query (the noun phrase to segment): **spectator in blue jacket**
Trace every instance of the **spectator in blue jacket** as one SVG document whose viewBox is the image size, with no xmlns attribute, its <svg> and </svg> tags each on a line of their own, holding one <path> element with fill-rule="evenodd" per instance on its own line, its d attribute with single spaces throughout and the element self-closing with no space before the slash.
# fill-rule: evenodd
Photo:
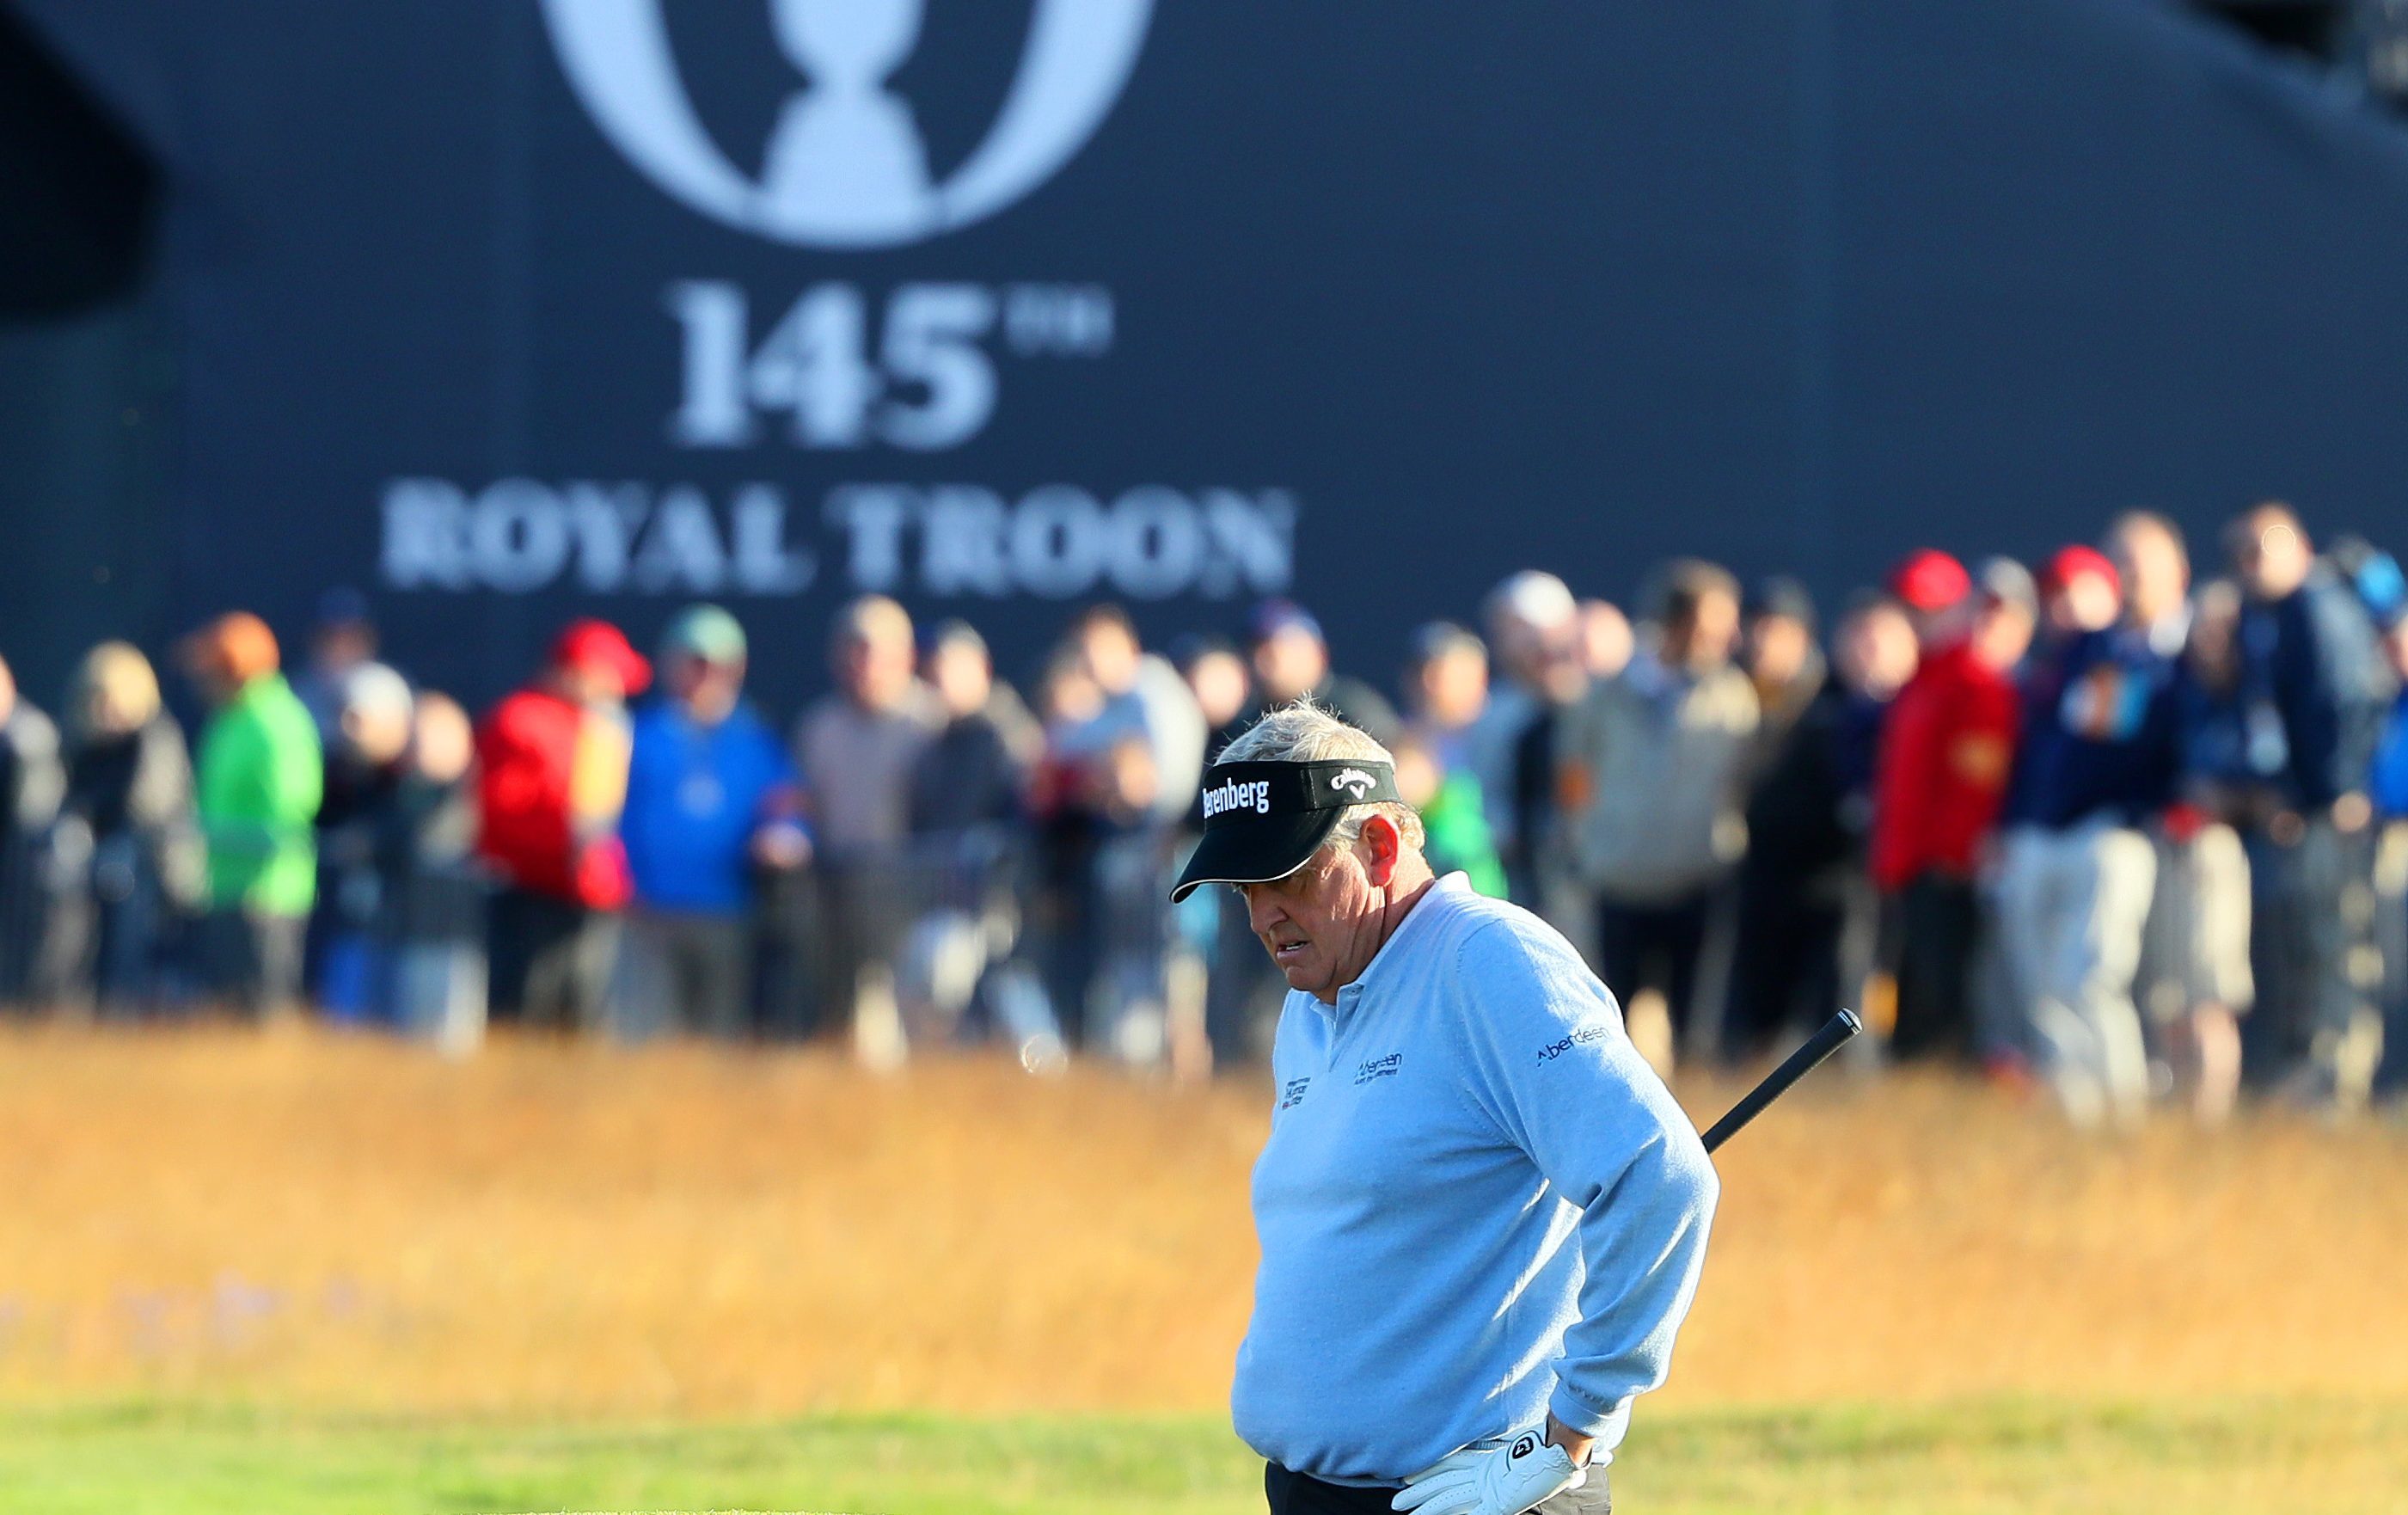
<svg viewBox="0 0 2408 1515">
<path fill-rule="evenodd" d="M 2378 938 L 2386 965 L 2384 1056 L 2376 1083 L 2377 1094 L 2393 1099 L 2408 1089 L 2408 603 L 2396 605 L 2385 631 L 2385 645 L 2394 674 L 2404 685 L 2384 728 L 2372 774 L 2371 796 L 2381 830 L 2377 858 Z"/>
<path fill-rule="evenodd" d="M 2135 512 L 2117 522 L 2108 536 L 2110 556 L 2087 548 L 2067 548 L 2051 562 L 2048 577 L 2062 586 L 2079 581 L 2098 586 L 2122 611 L 2113 625 L 2071 633 L 2042 652 L 2026 684 L 2025 736 L 2018 760 L 2014 861 L 2000 888 L 2000 923 L 2014 988 L 2040 1068 L 2076 1123 L 2132 1125 L 2144 1114 L 2149 1084 L 2145 1043 L 2133 990 L 2158 867 L 2153 828 L 2174 798 L 2179 758 L 2180 659 L 2186 619 L 2188 563 L 2178 530 L 2161 517 Z"/>
<path fill-rule="evenodd" d="M 2385 647 L 2396 677 L 2403 684 L 2385 722 L 2372 770 L 2371 795 L 2377 815 L 2387 823 L 2408 822 L 2408 615 L 2393 622 L 2385 632 Z"/>
<path fill-rule="evenodd" d="M 797 775 L 772 729 L 740 698 L 748 656 L 745 633 L 732 615 L 716 606 L 699 605 L 681 613 L 671 625 L 661 650 L 664 691 L 635 716 L 626 801 L 621 825 L 635 891 L 618 1028 L 636 1039 L 674 1028 L 735 1038 L 749 1027 L 754 894 L 761 871 L 798 869 L 810 856 L 810 841 L 801 819 Z"/>
<path fill-rule="evenodd" d="M 2372 810 L 2364 786 L 2399 684 L 2383 658 L 2372 621 L 2352 587 L 2315 556 L 2306 533 L 2289 506 L 2269 500 L 2243 513 L 2229 530 L 2229 547 L 2246 597 L 2239 623 L 2240 688 L 2268 875 L 2260 891 L 2260 1011 L 2254 1018 L 2254 1078 L 2304 1103 L 2348 1108 L 2368 1092 L 2381 1040 L 2373 999 L 2381 971 L 2373 944 Z"/>
<path fill-rule="evenodd" d="M 2408 575 L 2393 555 L 2353 534 L 2334 539 L 2322 556 L 2333 570 L 2352 590 L 2379 627 L 2387 630 L 2408 613 Z"/>
</svg>

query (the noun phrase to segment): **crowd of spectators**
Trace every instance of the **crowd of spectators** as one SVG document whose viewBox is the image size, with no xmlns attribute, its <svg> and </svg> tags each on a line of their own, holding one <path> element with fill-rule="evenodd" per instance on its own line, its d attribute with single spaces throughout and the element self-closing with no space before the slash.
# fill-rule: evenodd
<svg viewBox="0 0 2408 1515">
<path fill-rule="evenodd" d="M 1267 708 L 1308 698 L 1387 743 L 1438 867 L 1543 913 L 1591 955 L 1652 1060 L 1756 1061 L 1841 1003 L 1864 1007 L 1895 1061 L 1952 1064 L 2050 1090 L 2078 1124 L 2129 1125 L 2157 1099 L 2219 1119 L 2243 1092 L 2342 1111 L 2408 1084 L 2408 587 L 2391 557 L 2349 540 L 2318 553 L 2287 506 L 2263 503 L 2230 524 L 2227 576 L 2194 584 L 2183 534 L 2162 516 L 2133 512 L 2039 567 L 1918 551 L 1825 625 L 1805 588 L 1784 579 L 1748 587 L 1702 560 L 1664 565 L 1636 619 L 1539 570 L 1514 574 L 1487 596 L 1479 627 L 1434 621 L 1404 648 L 1395 694 L 1335 671 L 1321 625 L 1291 601 L 1257 605 L 1240 642 L 1196 635 L 1154 651 L 1114 604 L 1078 613 L 1021 698 L 963 620 L 918 628 L 899 603 L 869 595 L 842 608 L 828 638 L 833 689 L 782 730 L 746 699 L 747 631 L 721 607 L 689 607 L 649 657 L 598 619 L 564 628 L 527 683 L 479 720 L 385 662 L 360 597 L 330 593 L 292 682 L 266 625 L 235 613 L 194 631 L 174 658 L 209 714 L 190 744 L 142 652 L 111 641 L 84 657 L 52 722 L 0 671 L 0 1003 L 122 1020 L 220 1010 L 377 1025 L 466 1052 L 492 1023 L 619 1038 L 838 1039 L 879 1066 L 936 1046 L 1000 1042 L 1034 1070 L 1082 1056 L 1186 1074 L 1260 1061 L 1283 987 L 1228 890 L 1167 902 L 1206 758 Z"/>
</svg>

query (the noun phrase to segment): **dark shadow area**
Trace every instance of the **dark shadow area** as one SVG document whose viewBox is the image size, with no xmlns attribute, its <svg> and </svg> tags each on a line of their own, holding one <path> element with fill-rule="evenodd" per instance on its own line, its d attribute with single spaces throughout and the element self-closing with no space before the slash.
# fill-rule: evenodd
<svg viewBox="0 0 2408 1515">
<path fill-rule="evenodd" d="M 0 7 L 0 319 L 64 314 L 130 296 L 143 278 L 161 181 L 156 166 L 126 131 L 70 76 L 15 14 Z"/>
<path fill-rule="evenodd" d="M 31 699 L 49 704 L 85 647 L 108 636 L 156 642 L 168 572 L 164 439 L 172 369 L 155 256 L 163 176 L 154 159 L 62 64 L 12 7 L 0 0 L 0 519 L 12 524 L 10 550 L 0 556 L 0 649 Z"/>
<path fill-rule="evenodd" d="M 2348 0 L 2195 0 L 2198 8 L 2237 26 L 2269 47 L 2327 63 L 2336 61 L 2347 33 L 2353 6 Z"/>
</svg>

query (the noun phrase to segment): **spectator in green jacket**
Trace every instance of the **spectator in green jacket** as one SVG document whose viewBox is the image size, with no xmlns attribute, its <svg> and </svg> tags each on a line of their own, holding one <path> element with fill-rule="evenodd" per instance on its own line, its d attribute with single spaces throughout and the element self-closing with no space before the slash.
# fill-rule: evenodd
<svg viewBox="0 0 2408 1515">
<path fill-rule="evenodd" d="M 197 811 L 207 848 L 209 912 L 203 941 L 204 967 L 214 991 L 255 1018 L 294 1006 L 299 996 L 305 929 L 316 892 L 314 819 L 321 801 L 323 777 L 322 749 L 314 720 L 280 673 L 278 643 L 265 623 L 249 613 L 233 613 L 207 626 L 185 644 L 185 664 L 213 712 L 201 738 L 196 765 Z"/>
<path fill-rule="evenodd" d="M 1468 769 L 1445 769 L 1424 738 L 1409 729 L 1394 745 L 1396 785 L 1401 797 L 1421 815 L 1426 834 L 1426 854 L 1436 871 L 1466 873 L 1471 889 L 1494 899 L 1507 897 L 1507 880 L 1484 814 L 1478 778 Z"/>
</svg>

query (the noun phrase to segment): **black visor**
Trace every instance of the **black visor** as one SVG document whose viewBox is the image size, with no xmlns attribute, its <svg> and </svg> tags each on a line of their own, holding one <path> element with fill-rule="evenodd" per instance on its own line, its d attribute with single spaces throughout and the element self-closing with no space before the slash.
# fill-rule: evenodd
<svg viewBox="0 0 2408 1515">
<path fill-rule="evenodd" d="M 1249 884 L 1276 881 L 1293 873 L 1312 858 L 1345 808 L 1361 803 L 1399 801 L 1390 763 L 1376 760 L 1340 759 L 1310 762 L 1239 761 L 1217 764 L 1206 771 L 1200 799 L 1204 835 L 1171 891 L 1174 903 L 1206 883 Z"/>
</svg>

